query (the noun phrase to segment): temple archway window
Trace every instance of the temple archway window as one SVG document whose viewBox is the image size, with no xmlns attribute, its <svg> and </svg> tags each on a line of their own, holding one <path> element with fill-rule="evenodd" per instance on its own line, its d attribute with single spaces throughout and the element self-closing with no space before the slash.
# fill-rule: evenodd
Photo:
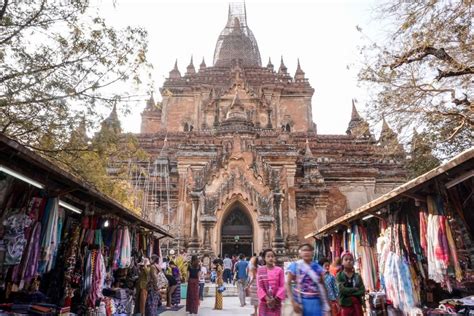
<svg viewBox="0 0 474 316">
<path fill-rule="evenodd" d="M 193 129 L 193 125 L 187 123 L 187 122 L 185 123 L 184 123 L 183 127 L 183 131 L 186 132 L 191 132 Z"/>
</svg>

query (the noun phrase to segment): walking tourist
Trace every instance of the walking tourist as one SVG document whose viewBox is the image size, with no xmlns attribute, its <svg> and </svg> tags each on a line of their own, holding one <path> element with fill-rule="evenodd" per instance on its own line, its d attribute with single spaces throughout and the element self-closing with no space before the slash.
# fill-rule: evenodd
<svg viewBox="0 0 474 316">
<path fill-rule="evenodd" d="M 218 289 L 223 287 L 223 265 L 222 260 L 218 259 L 213 262 L 216 266 L 217 277 L 216 281 L 216 285 L 215 304 L 214 309 L 218 310 L 222 310 L 223 308 L 223 295 L 221 291 Z"/>
<path fill-rule="evenodd" d="M 250 260 L 247 268 L 248 270 L 249 279 L 248 284 L 246 288 L 246 292 L 248 292 L 250 297 L 250 303 L 254 308 L 254 313 L 250 315 L 253 316 L 257 316 L 258 309 L 258 305 L 257 286 L 257 274 L 258 262 L 258 258 L 257 256 L 253 256 Z"/>
<path fill-rule="evenodd" d="M 139 276 L 137 284 L 137 294 L 138 298 L 137 301 L 138 311 L 141 315 L 145 315 L 146 305 L 148 293 L 148 285 L 150 276 L 150 266 L 149 268 L 150 263 L 148 258 L 142 257 L 141 261 L 138 264 L 140 268 L 139 272 Z"/>
<path fill-rule="evenodd" d="M 266 249 L 263 253 L 264 266 L 259 267 L 257 271 L 257 277 L 258 285 L 257 292 L 259 300 L 259 316 L 281 316 L 282 301 L 285 299 L 285 286 L 283 269 L 275 265 L 275 252 L 271 249 Z"/>
<path fill-rule="evenodd" d="M 323 270 L 320 265 L 312 260 L 314 252 L 314 247 L 309 244 L 304 244 L 299 247 L 299 255 L 300 259 L 296 262 L 291 263 L 288 269 L 289 271 L 287 278 L 287 291 L 289 296 L 295 313 L 300 313 L 304 316 L 313 316 L 330 315 L 330 308 L 327 299 L 325 287 L 323 281 Z M 293 282 L 295 282 L 295 286 L 291 287 Z"/>
<path fill-rule="evenodd" d="M 161 271 L 159 264 L 159 258 L 156 254 L 151 257 L 151 263 L 149 275 L 148 286 L 147 285 L 148 293 L 146 303 L 146 307 L 145 311 L 147 316 L 153 316 L 158 315 L 158 309 L 161 305 L 161 299 L 159 283 L 159 274 Z"/>
<path fill-rule="evenodd" d="M 223 267 L 224 269 L 223 274 L 224 282 L 227 282 L 225 283 L 230 284 L 232 280 L 232 269 L 233 263 L 232 265 L 232 260 L 230 259 L 228 253 L 227 255 L 226 253 L 225 258 L 223 261 Z"/>
<path fill-rule="evenodd" d="M 245 260 L 245 255 L 240 253 L 239 257 L 239 261 L 235 264 L 235 271 L 237 278 L 237 284 L 240 303 L 241 307 L 245 306 L 246 304 L 245 300 L 246 296 L 245 290 L 247 286 L 247 281 L 248 277 L 247 270 L 248 265 L 248 261 Z"/>
<path fill-rule="evenodd" d="M 204 294 L 205 280 L 208 272 L 206 266 L 201 262 L 200 272 L 199 285 L 199 297 L 202 302 L 204 299 Z"/>
<path fill-rule="evenodd" d="M 167 279 L 168 283 L 167 296 L 167 307 L 171 307 L 171 303 L 173 295 L 176 289 L 177 289 L 178 283 L 174 277 L 171 273 L 166 273 L 165 275 Z"/>
<path fill-rule="evenodd" d="M 354 260 L 353 255 L 349 252 L 345 252 L 341 255 L 343 270 L 337 274 L 336 280 L 338 285 L 339 293 L 339 304 L 341 308 L 341 316 L 362 316 L 363 314 L 362 306 L 364 305 L 363 297 L 365 293 L 365 287 L 362 279 L 360 275 L 354 271 L 354 266 L 353 268 Z"/>
<path fill-rule="evenodd" d="M 201 271 L 198 257 L 194 254 L 191 259 L 191 263 L 188 269 L 188 281 L 186 301 L 186 312 L 188 312 L 192 315 L 197 315 L 200 301 L 199 300 L 199 283 L 200 275 Z"/>
<path fill-rule="evenodd" d="M 331 308 L 331 312 L 332 316 L 339 316 L 339 306 L 337 301 L 339 293 L 338 288 L 336 283 L 336 279 L 330 272 L 330 261 L 326 258 L 319 260 L 319 264 L 323 267 L 324 272 L 323 277 L 326 289 L 327 295 L 328 300 Z"/>
<path fill-rule="evenodd" d="M 171 270 L 171 274 L 172 276 L 176 282 L 175 286 L 174 284 L 174 289 L 170 294 L 171 305 L 175 307 L 176 307 L 180 304 L 181 296 L 181 287 L 180 289 L 181 283 L 181 275 L 179 269 L 176 265 L 174 261 L 169 261 L 169 266 Z"/>
</svg>

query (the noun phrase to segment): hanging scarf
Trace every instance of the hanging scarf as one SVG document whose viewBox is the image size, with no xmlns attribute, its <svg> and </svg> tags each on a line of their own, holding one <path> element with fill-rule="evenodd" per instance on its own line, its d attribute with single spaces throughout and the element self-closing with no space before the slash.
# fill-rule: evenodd
<svg viewBox="0 0 474 316">
<path fill-rule="evenodd" d="M 86 250 L 85 261 L 85 265 L 83 283 L 81 296 L 86 296 L 89 292 L 92 285 L 92 280 L 93 262 L 92 253 L 94 252 Z"/>
<path fill-rule="evenodd" d="M 52 267 L 52 259 L 57 247 L 58 221 L 59 202 L 58 198 L 53 198 L 48 201 L 47 208 L 49 212 L 45 212 L 46 219 L 43 219 L 46 223 L 44 231 L 44 235 L 42 237 L 41 250 L 42 248 L 41 260 L 39 270 L 40 273 L 45 273 L 50 271 Z"/>
<path fill-rule="evenodd" d="M 462 279 L 462 270 L 460 266 L 460 262 L 457 254 L 456 247 L 452 234 L 450 226 L 446 218 L 446 224 L 445 222 L 446 229 L 446 233 L 450 251 L 453 264 L 455 272 L 456 279 L 459 283 Z"/>
<path fill-rule="evenodd" d="M 420 209 L 419 213 L 420 233 L 420 244 L 423 251 L 423 255 L 427 257 L 427 251 L 428 245 L 427 238 L 428 234 L 427 230 L 429 229 L 427 228 L 428 222 L 428 215 L 425 209 Z"/>
<path fill-rule="evenodd" d="M 105 267 L 102 254 L 100 250 L 92 250 L 90 258 L 91 258 L 90 264 L 91 268 L 90 277 L 91 275 L 90 285 L 90 289 L 89 294 L 87 298 L 87 303 L 89 307 L 95 307 L 97 300 L 103 298 L 102 291 L 103 286 L 105 279 L 106 272 L 105 271 Z"/>
<path fill-rule="evenodd" d="M 25 284 L 29 284 L 33 278 L 37 273 L 38 266 L 38 262 L 40 257 L 40 247 L 41 225 L 40 221 L 34 224 L 25 259 L 25 263 L 22 268 L 21 274 L 21 278 Z"/>
<path fill-rule="evenodd" d="M 123 228 L 121 227 L 120 226 L 117 232 L 117 241 L 115 246 L 113 264 L 113 269 L 115 270 L 119 268 L 120 263 L 120 259 L 122 243 Z"/>
<path fill-rule="evenodd" d="M 120 262 L 119 267 L 122 268 L 127 268 L 129 267 L 131 262 L 131 258 L 130 237 L 128 227 L 125 227 L 123 231 L 122 241 L 120 257 Z"/>
</svg>

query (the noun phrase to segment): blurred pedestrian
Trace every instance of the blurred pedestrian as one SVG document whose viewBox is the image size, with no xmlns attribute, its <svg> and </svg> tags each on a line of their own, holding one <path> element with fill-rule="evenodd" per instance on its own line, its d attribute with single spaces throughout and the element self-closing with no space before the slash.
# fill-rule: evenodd
<svg viewBox="0 0 474 316">
<path fill-rule="evenodd" d="M 245 289 L 247 285 L 247 281 L 248 277 L 247 273 L 248 261 L 245 260 L 245 255 L 240 253 L 239 257 L 239 261 L 235 264 L 235 272 L 237 281 L 238 293 L 241 306 L 243 308 L 246 304 L 245 300 L 246 296 Z"/>
<path fill-rule="evenodd" d="M 232 280 L 232 268 L 233 266 L 231 258 L 230 260 L 228 253 L 227 255 L 226 253 L 225 258 L 223 261 L 223 281 L 227 283 L 227 284 L 231 284 Z"/>
<path fill-rule="evenodd" d="M 287 281 L 287 291 L 291 301 L 295 313 L 300 313 L 304 316 L 315 316 L 330 315 L 330 307 L 327 300 L 326 291 L 323 279 L 323 269 L 318 263 L 313 261 L 314 247 L 310 244 L 303 244 L 298 249 L 300 260 L 291 263 L 288 269 L 289 271 Z M 294 288 L 292 285 L 293 281 L 295 284 Z"/>
<path fill-rule="evenodd" d="M 254 308 L 254 313 L 250 315 L 253 316 L 257 316 L 258 310 L 258 302 L 259 304 L 257 293 L 257 278 L 258 260 L 257 256 L 253 256 L 250 260 L 248 266 L 248 272 L 249 280 L 246 288 L 246 292 L 248 292 L 250 297 L 250 303 Z"/>
<path fill-rule="evenodd" d="M 205 300 L 204 299 L 204 294 L 205 280 L 208 273 L 207 271 L 207 267 L 204 265 L 202 261 L 201 262 L 200 272 L 199 285 L 199 296 L 201 301 Z"/>
</svg>

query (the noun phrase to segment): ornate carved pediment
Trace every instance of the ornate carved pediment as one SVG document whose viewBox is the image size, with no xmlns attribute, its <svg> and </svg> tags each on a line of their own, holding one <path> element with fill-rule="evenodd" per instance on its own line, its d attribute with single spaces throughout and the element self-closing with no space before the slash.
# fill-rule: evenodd
<svg viewBox="0 0 474 316">
<path fill-rule="evenodd" d="M 205 193 L 204 212 L 207 214 L 214 214 L 214 212 L 221 208 L 231 199 L 236 195 L 240 195 L 247 203 L 261 214 L 271 214 L 272 210 L 272 198 L 270 186 L 265 185 L 254 176 L 250 169 L 246 168 L 243 160 L 241 160 L 234 163 L 226 170 L 222 168 L 218 175 L 205 188 Z"/>
</svg>

